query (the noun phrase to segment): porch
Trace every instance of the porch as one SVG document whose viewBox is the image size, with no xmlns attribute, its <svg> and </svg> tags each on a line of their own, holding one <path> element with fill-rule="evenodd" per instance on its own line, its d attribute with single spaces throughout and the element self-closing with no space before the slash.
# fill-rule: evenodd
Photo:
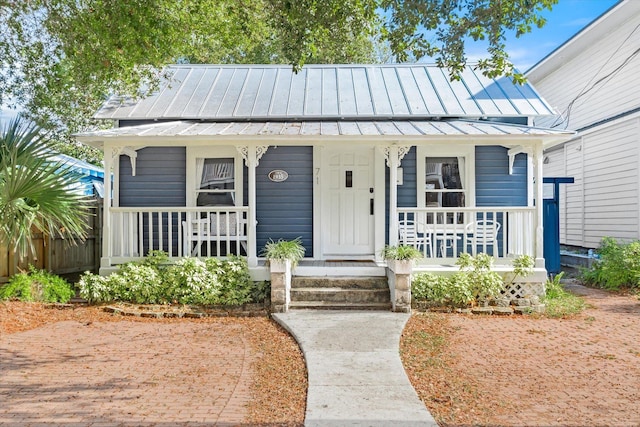
<svg viewBox="0 0 640 427">
<path fill-rule="evenodd" d="M 185 256 L 208 257 L 244 256 L 257 255 L 250 267 L 254 280 L 268 280 L 269 274 L 264 258 L 260 257 L 261 248 L 256 247 L 256 226 L 249 223 L 249 207 L 111 207 L 107 216 L 109 235 L 105 235 L 105 257 L 111 266 L 140 258 L 153 250 L 162 250 L 174 259 Z M 483 252 L 494 256 L 497 269 L 508 269 L 513 258 L 522 255 L 536 256 L 536 207 L 410 208 L 397 208 L 397 220 L 388 224 L 389 234 L 387 240 L 390 244 L 412 245 L 424 255 L 416 264 L 415 271 L 436 271 L 445 273 L 457 271 L 456 260 L 463 253 L 475 254 Z M 321 257 L 308 258 L 301 262 L 294 273 L 299 276 L 353 275 L 368 276 L 384 276 L 386 264 L 381 255 L 382 246 L 366 260 L 337 262 Z"/>
</svg>

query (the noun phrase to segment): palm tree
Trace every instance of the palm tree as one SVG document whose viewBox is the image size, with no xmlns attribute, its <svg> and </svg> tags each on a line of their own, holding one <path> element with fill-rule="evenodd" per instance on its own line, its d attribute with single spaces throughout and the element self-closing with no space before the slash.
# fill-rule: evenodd
<svg viewBox="0 0 640 427">
<path fill-rule="evenodd" d="M 72 241 L 86 238 L 86 226 L 87 204 L 82 195 L 76 194 L 72 191 L 73 185 L 78 182 L 78 177 L 67 165 L 54 161 L 51 157 L 57 154 L 51 150 L 42 129 L 17 117 L 0 129 L 0 243 L 13 249 L 21 258 L 30 252 L 34 253 L 34 234 L 42 232 L 46 235 L 58 234 L 67 237 Z"/>
</svg>

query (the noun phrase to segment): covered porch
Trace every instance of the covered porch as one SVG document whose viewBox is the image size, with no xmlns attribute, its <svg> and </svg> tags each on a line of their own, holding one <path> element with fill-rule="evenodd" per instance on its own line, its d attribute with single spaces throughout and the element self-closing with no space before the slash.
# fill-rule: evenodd
<svg viewBox="0 0 640 427">
<path fill-rule="evenodd" d="M 122 263 L 143 257 L 151 250 L 164 250 L 172 259 L 187 256 L 209 257 L 246 256 L 254 280 L 268 280 L 268 271 L 260 254 L 264 238 L 281 238 L 263 219 L 266 206 L 279 190 L 265 190 L 266 176 L 293 167 L 305 186 L 296 188 L 296 198 L 308 197 L 307 210 L 280 222 L 280 229 L 296 227 L 303 216 L 310 246 L 306 262 L 366 261 L 384 270 L 386 264 L 380 255 L 384 246 L 401 244 L 415 246 L 424 255 L 415 268 L 424 271 L 456 271 L 455 261 L 463 253 L 489 252 L 496 260 L 496 268 L 506 268 L 517 255 L 529 255 L 535 258 L 537 271 L 544 272 L 542 206 L 533 200 L 542 200 L 542 148 L 567 138 L 567 133 L 523 126 L 464 121 L 443 122 L 394 122 L 342 123 L 333 127 L 296 123 L 201 123 L 179 122 L 134 126 L 79 135 L 81 141 L 105 149 L 105 170 L 114 172 L 113 189 L 109 180 L 105 184 L 105 196 L 103 249 L 101 272 L 107 274 Z M 223 205 L 197 206 L 202 162 L 212 157 L 223 158 L 234 171 L 235 186 L 209 190 L 226 195 L 231 202 Z M 486 175 L 480 156 L 499 156 L 501 175 L 507 177 L 516 164 L 519 176 L 517 186 L 510 190 L 518 195 L 518 204 L 509 204 L 510 199 L 481 196 L 476 180 Z M 175 165 L 182 180 L 171 197 L 154 187 L 153 205 L 144 205 L 135 190 L 124 205 L 123 191 L 142 185 L 136 182 L 136 165 L 147 175 L 145 188 L 158 186 L 167 166 Z M 454 163 L 460 183 L 455 189 L 430 186 L 428 180 L 430 161 Z M 357 212 L 346 206 L 343 210 L 349 214 L 356 212 L 346 225 L 336 226 L 336 211 L 330 207 L 336 193 L 331 185 L 339 185 L 343 201 L 358 200 Z M 334 233 L 344 234 L 347 240 L 358 234 L 365 244 L 338 247 L 336 251 L 326 243 Z M 321 264 L 310 270 L 316 275 L 336 275 L 335 267 Z M 370 270 L 344 264 L 339 274 L 370 274 Z M 460 204 L 453 207 L 444 202 L 451 194 L 459 196 Z M 354 154 L 361 164 L 352 167 L 347 164 Z M 498 179 L 492 191 L 502 191 Z M 296 274 L 306 274 L 302 265 Z M 172 197 L 178 203 L 166 203 Z M 166 160 L 169 154 L 177 159 Z M 266 159 L 269 166 L 260 165 Z"/>
</svg>

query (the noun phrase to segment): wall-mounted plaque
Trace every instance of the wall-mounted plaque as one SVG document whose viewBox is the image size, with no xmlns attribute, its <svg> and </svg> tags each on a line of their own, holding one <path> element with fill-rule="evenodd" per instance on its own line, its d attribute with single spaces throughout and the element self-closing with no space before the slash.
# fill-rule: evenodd
<svg viewBox="0 0 640 427">
<path fill-rule="evenodd" d="M 288 174 L 286 171 L 282 170 L 273 170 L 269 172 L 268 177 L 271 181 L 276 182 L 282 182 L 288 179 Z"/>
</svg>

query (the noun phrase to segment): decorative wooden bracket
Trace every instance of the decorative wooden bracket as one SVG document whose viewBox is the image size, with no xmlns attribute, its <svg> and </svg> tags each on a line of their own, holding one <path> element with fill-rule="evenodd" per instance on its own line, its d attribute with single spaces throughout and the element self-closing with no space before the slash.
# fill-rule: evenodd
<svg viewBox="0 0 640 427">
<path fill-rule="evenodd" d="M 530 147 L 517 146 L 510 149 L 509 149 L 507 153 L 509 158 L 509 175 L 513 175 L 513 168 L 516 154 L 526 153 L 529 157 L 533 155 L 532 150 Z"/>
<path fill-rule="evenodd" d="M 386 146 L 381 148 L 385 158 L 387 167 L 391 167 L 391 157 L 393 152 L 392 148 L 397 148 L 397 156 L 398 166 L 400 166 L 402 160 L 405 156 L 410 150 L 412 146 L 406 145 L 395 145 L 390 146 Z"/>
<path fill-rule="evenodd" d="M 136 176 L 136 169 L 137 151 L 131 147 L 112 147 L 112 166 L 118 160 L 120 155 L 127 155 L 130 159 L 132 171 L 132 176 Z M 137 149 L 144 148 L 145 147 L 140 147 Z"/>
<path fill-rule="evenodd" d="M 237 150 L 241 155 L 244 160 L 247 167 L 249 167 L 252 162 L 253 164 L 253 159 L 250 158 L 249 146 L 236 146 Z M 255 146 L 255 166 L 259 166 L 259 161 L 263 155 L 267 152 L 269 146 Z"/>
</svg>

